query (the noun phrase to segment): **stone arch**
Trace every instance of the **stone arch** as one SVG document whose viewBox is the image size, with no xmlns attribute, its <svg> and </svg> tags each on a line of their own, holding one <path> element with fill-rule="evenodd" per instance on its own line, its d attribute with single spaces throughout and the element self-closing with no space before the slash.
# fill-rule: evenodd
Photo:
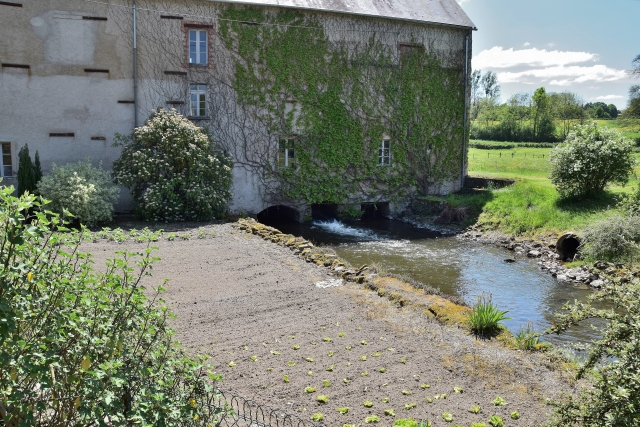
<svg viewBox="0 0 640 427">
<path fill-rule="evenodd" d="M 274 224 L 272 223 L 293 222 L 301 222 L 301 214 L 299 210 L 290 206 L 284 205 L 274 205 L 270 206 L 258 213 L 257 218 L 259 222 L 267 223 Z"/>
</svg>

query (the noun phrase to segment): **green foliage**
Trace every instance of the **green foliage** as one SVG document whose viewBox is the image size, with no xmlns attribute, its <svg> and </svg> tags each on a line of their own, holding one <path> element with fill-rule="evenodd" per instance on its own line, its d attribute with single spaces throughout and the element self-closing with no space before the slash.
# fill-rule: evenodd
<svg viewBox="0 0 640 427">
<path fill-rule="evenodd" d="M 124 251 L 108 262 L 103 272 L 94 272 L 90 256 L 77 250 L 85 233 L 67 230 L 58 216 L 41 210 L 42 204 L 32 195 L 12 198 L 10 188 L 1 188 L 0 193 L 0 320 L 0 424 L 4 426 L 58 426 L 62 425 L 83 426 L 109 425 L 114 426 L 191 426 L 217 423 L 216 415 L 202 405 L 213 390 L 212 380 L 218 379 L 201 360 L 189 360 L 174 346 L 173 331 L 166 325 L 170 314 L 159 298 L 160 290 L 145 290 L 141 283 L 155 260 L 150 247 L 138 254 Z"/>
<path fill-rule="evenodd" d="M 161 108 L 153 111 L 144 126 L 135 129 L 133 136 L 117 135 L 114 145 L 123 147 L 121 155 L 114 163 L 113 167 L 115 180 L 129 189 L 136 205 L 136 212 L 143 219 L 149 221 L 166 221 L 209 220 L 225 213 L 227 201 L 231 198 L 230 189 L 232 180 L 231 161 L 224 155 L 216 152 L 206 132 L 173 110 L 169 111 Z"/>
<path fill-rule="evenodd" d="M 489 420 L 489 424 L 494 427 L 504 427 L 504 423 L 501 417 L 497 415 L 492 415 Z"/>
<path fill-rule="evenodd" d="M 556 403 L 556 416 L 553 426 L 580 425 L 586 427 L 597 427 L 632 426 L 640 425 L 640 324 L 640 283 L 623 283 L 612 281 L 590 296 L 586 303 L 576 303 L 564 305 L 566 312 L 558 317 L 553 327 L 549 328 L 548 333 L 561 333 L 578 324 L 595 319 L 602 319 L 604 326 L 600 338 L 593 341 L 586 361 L 577 372 L 577 378 L 589 377 L 593 386 L 585 388 L 582 394 L 578 397 L 567 396 L 566 400 Z"/>
<path fill-rule="evenodd" d="M 451 422 L 454 420 L 454 416 L 450 412 L 446 412 L 442 414 L 442 416 L 443 420 L 447 422 Z"/>
<path fill-rule="evenodd" d="M 492 402 L 493 405 L 498 406 L 504 406 L 507 404 L 505 400 L 501 397 L 500 396 L 496 396 L 496 397 Z"/>
<path fill-rule="evenodd" d="M 380 420 L 379 416 L 375 415 L 370 415 L 372 416 L 367 416 L 364 420 L 365 424 L 376 423 L 378 423 Z"/>
<path fill-rule="evenodd" d="M 39 152 L 38 153 L 37 149 L 34 157 L 34 161 L 33 168 L 35 174 L 35 178 L 36 186 L 38 182 L 39 183 L 42 178 L 43 174 L 40 161 Z"/>
<path fill-rule="evenodd" d="M 17 176 L 18 182 L 18 196 L 20 196 L 27 192 L 35 194 L 38 182 L 42 177 L 42 173 L 40 167 L 39 156 L 36 150 L 36 155 L 37 168 L 32 161 L 29 153 L 28 144 L 26 144 L 18 151 L 18 172 Z"/>
<path fill-rule="evenodd" d="M 516 341 L 516 345 L 521 349 L 526 350 L 531 350 L 535 348 L 540 342 L 539 334 L 536 332 L 534 327 L 532 323 L 528 322 L 526 326 L 521 327 L 520 331 L 518 331 L 514 337 Z"/>
<path fill-rule="evenodd" d="M 572 196 L 585 197 L 602 191 L 610 183 L 625 184 L 633 170 L 635 159 L 632 152 L 632 144 L 617 131 L 598 127 L 595 123 L 587 125 L 577 126 L 569 133 L 564 144 L 560 144 L 550 153 L 551 169 L 550 179 L 562 197 Z"/>
<path fill-rule="evenodd" d="M 596 222 L 585 229 L 581 235 L 582 239 L 580 250 L 582 256 L 591 261 L 599 260 L 614 261 L 618 262 L 623 261 L 631 261 L 636 257 L 640 240 L 640 216 L 621 216 L 616 214 L 608 218 Z"/>
<path fill-rule="evenodd" d="M 433 424 L 429 421 L 416 421 L 415 419 L 411 418 L 408 418 L 404 419 L 397 419 L 393 425 L 395 427 L 429 427 Z"/>
<path fill-rule="evenodd" d="M 385 44 L 373 35 L 364 43 L 332 44 L 318 19 L 295 11 L 267 12 L 258 9 L 229 7 L 222 12 L 219 34 L 224 44 L 234 53 L 235 77 L 233 85 L 241 104 L 252 107 L 269 133 L 277 136 L 295 135 L 295 168 L 277 168 L 271 160 L 263 165 L 265 175 L 280 182 L 284 196 L 309 203 L 344 203 L 352 195 L 397 199 L 416 185 L 424 191 L 458 174 L 463 154 L 460 146 L 464 136 L 463 116 L 465 105 L 462 74 L 457 68 L 444 68 L 433 52 L 414 49 L 400 60 L 395 47 Z M 392 164 L 383 167 L 379 165 L 380 146 L 385 133 L 391 142 Z M 263 25 L 243 25 L 242 22 L 254 22 Z"/>
<path fill-rule="evenodd" d="M 311 420 L 316 421 L 321 421 L 325 418 L 324 417 L 322 413 L 314 413 L 310 418 Z"/>
<path fill-rule="evenodd" d="M 640 183 L 638 183 L 635 190 L 630 194 L 623 195 L 617 205 L 617 208 L 621 210 L 624 214 L 631 215 L 640 215 Z"/>
<path fill-rule="evenodd" d="M 491 296 L 482 295 L 478 297 L 478 300 L 468 315 L 469 324 L 473 333 L 480 335 L 491 335 L 495 333 L 499 330 L 501 321 L 511 319 L 505 316 L 508 311 L 501 311 L 492 303 Z"/>
<path fill-rule="evenodd" d="M 56 213 L 62 214 L 67 210 L 84 225 L 91 226 L 112 220 L 115 205 L 118 199 L 119 191 L 118 187 L 112 182 L 110 174 L 100 166 L 96 168 L 92 166 L 89 159 L 79 162 L 58 166 L 54 164 L 51 173 L 44 176 L 38 185 L 38 193 L 44 198 L 50 200 L 49 208 Z"/>
</svg>

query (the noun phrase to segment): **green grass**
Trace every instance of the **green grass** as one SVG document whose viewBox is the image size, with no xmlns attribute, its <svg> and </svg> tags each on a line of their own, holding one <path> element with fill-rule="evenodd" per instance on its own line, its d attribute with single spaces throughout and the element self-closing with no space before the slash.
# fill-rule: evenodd
<svg viewBox="0 0 640 427">
<path fill-rule="evenodd" d="M 615 212 L 615 207 L 621 195 L 628 193 L 637 185 L 640 174 L 640 154 L 636 154 L 638 164 L 629 182 L 625 187 L 611 186 L 602 194 L 586 200 L 562 200 L 548 178 L 550 170 L 549 156 L 550 148 L 516 148 L 508 150 L 491 150 L 469 149 L 469 175 L 476 176 L 517 179 L 514 186 L 496 190 L 490 190 L 474 194 L 460 194 L 448 196 L 444 200 L 452 207 L 469 206 L 472 213 L 469 223 L 476 222 L 485 229 L 498 229 L 506 233 L 531 237 L 553 234 L 568 230 L 578 231 L 596 221 L 607 217 Z"/>
<path fill-rule="evenodd" d="M 479 297 L 477 302 L 469 313 L 468 318 L 471 329 L 475 334 L 483 336 L 491 336 L 496 334 L 500 329 L 500 322 L 504 320 L 509 320 L 510 318 L 506 316 L 507 311 L 502 311 L 491 302 L 491 297 L 483 296 Z"/>
</svg>

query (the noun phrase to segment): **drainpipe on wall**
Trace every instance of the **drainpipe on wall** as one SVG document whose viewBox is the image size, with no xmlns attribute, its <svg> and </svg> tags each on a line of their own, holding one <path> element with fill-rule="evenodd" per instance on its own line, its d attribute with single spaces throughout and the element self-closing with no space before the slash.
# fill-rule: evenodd
<svg viewBox="0 0 640 427">
<path fill-rule="evenodd" d="M 465 81 L 464 90 L 464 97 L 465 103 L 463 123 L 463 129 L 464 127 L 462 150 L 461 173 L 461 189 L 464 188 L 465 174 L 465 169 L 467 153 L 467 120 L 468 116 L 467 112 L 469 107 L 468 100 L 468 85 L 469 75 L 468 71 L 469 49 L 469 33 L 465 37 L 465 66 L 464 77 Z"/>
<path fill-rule="evenodd" d="M 137 62 L 137 25 L 136 4 L 136 0 L 133 0 L 133 65 L 134 103 L 134 127 L 138 127 L 138 93 Z"/>
</svg>

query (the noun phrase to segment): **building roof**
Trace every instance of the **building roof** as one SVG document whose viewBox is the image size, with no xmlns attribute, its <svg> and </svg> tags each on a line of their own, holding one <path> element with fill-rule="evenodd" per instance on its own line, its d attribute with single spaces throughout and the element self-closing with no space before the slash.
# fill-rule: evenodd
<svg viewBox="0 0 640 427">
<path fill-rule="evenodd" d="M 213 0 L 224 2 L 240 4 L 267 6 L 272 6 L 342 13 L 428 23 L 470 28 L 475 30 L 476 27 L 459 5 L 456 0 Z"/>
</svg>

